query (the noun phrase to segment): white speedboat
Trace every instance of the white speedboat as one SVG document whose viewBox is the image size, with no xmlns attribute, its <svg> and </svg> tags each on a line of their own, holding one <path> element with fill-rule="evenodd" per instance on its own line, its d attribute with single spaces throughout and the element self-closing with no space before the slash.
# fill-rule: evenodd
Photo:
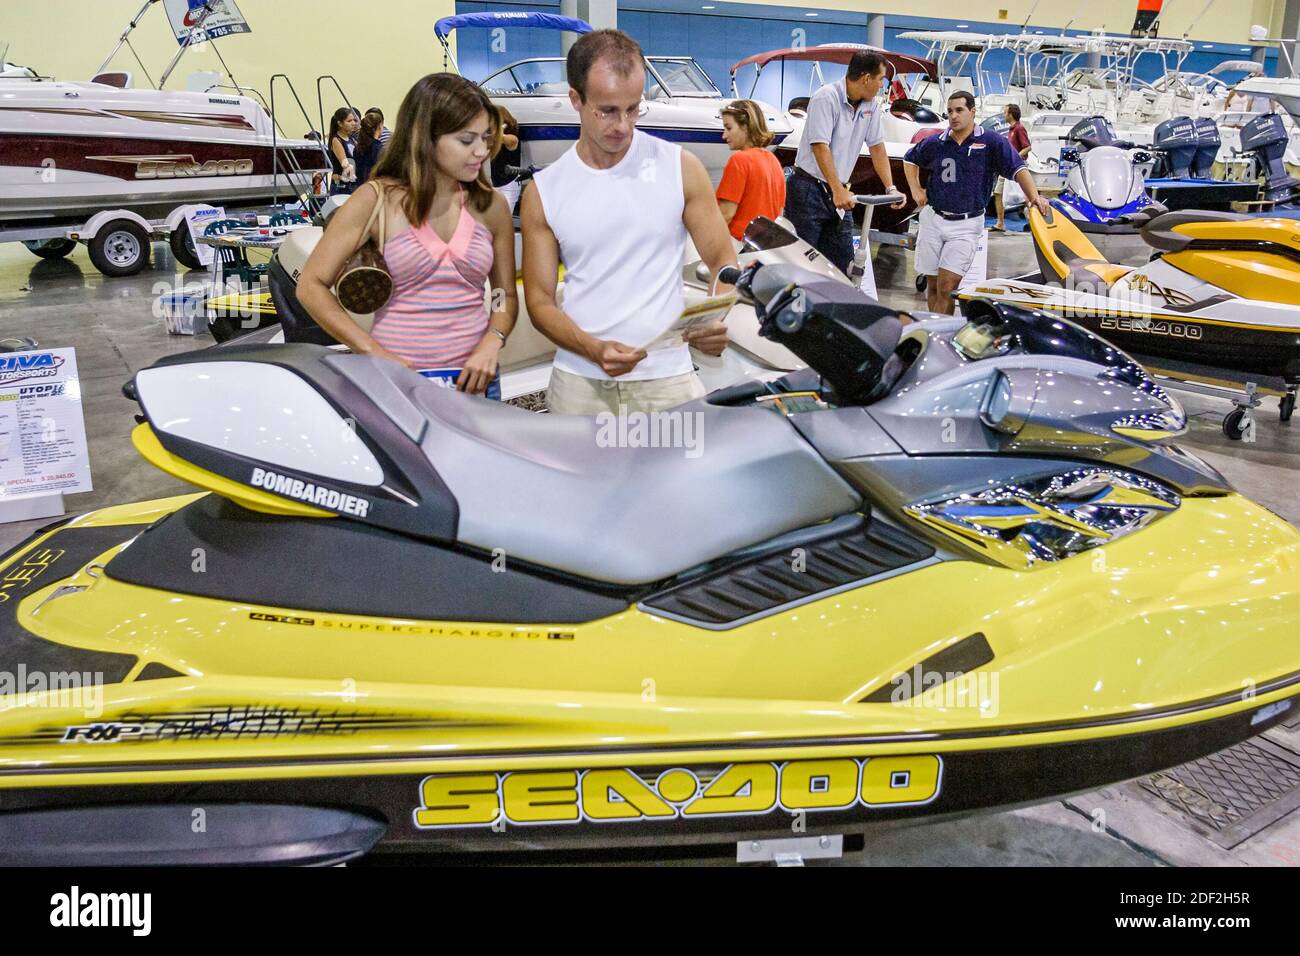
<svg viewBox="0 0 1300 956">
<path fill-rule="evenodd" d="M 261 103 L 241 88 L 224 86 L 206 91 L 134 89 L 131 73 L 102 71 L 155 0 L 147 0 L 100 71 L 86 82 L 57 81 L 6 61 L 0 71 L 0 228 L 19 233 L 23 228 L 86 220 L 100 210 L 128 210 L 148 219 L 161 217 L 188 202 L 247 207 L 291 198 L 311 187 L 314 175 L 329 172 L 329 161 L 319 140 L 285 138 Z M 183 46 L 158 82 L 161 87 L 187 47 Z"/>
<path fill-rule="evenodd" d="M 646 83 L 642 115 L 636 128 L 657 137 L 679 143 L 702 160 L 716 186 L 732 152 L 722 139 L 721 109 L 728 101 L 690 56 L 645 56 Z M 571 104 L 563 57 L 531 57 L 509 64 L 479 82 L 493 101 L 507 108 L 519 123 L 522 165 L 542 167 L 551 164 L 578 139 L 579 117 Z M 541 13 L 500 13 L 488 12 L 445 17 L 436 22 L 435 33 L 444 48 L 446 64 L 456 66 L 446 39 L 453 31 L 470 27 L 495 29 L 526 27 L 584 33 L 593 29 L 582 20 Z M 779 143 L 792 131 L 788 119 L 773 107 L 763 104 L 767 124 Z"/>
</svg>

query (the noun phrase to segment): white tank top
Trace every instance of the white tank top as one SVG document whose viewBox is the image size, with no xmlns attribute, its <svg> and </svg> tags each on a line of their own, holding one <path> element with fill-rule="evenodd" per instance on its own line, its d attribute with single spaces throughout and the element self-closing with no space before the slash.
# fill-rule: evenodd
<svg viewBox="0 0 1300 956">
<path fill-rule="evenodd" d="M 638 347 L 650 343 L 678 319 L 684 306 L 682 270 L 687 233 L 683 220 L 684 200 L 681 172 L 681 147 L 636 130 L 626 156 L 612 168 L 600 170 L 589 167 L 573 147 L 534 177 L 548 224 L 556 236 L 565 268 L 563 310 L 581 329 L 596 337 Z M 656 379 L 688 373 L 694 369 L 687 345 L 654 350 L 619 381 Z M 553 365 L 564 371 L 595 379 L 610 379 L 601 368 L 584 357 L 558 348 Z"/>
</svg>

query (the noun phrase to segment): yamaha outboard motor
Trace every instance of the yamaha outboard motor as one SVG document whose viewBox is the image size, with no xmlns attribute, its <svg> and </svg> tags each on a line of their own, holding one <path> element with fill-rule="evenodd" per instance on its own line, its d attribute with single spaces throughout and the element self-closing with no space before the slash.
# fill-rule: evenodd
<svg viewBox="0 0 1300 956">
<path fill-rule="evenodd" d="M 1006 121 L 1003 116 L 999 115 L 990 117 L 980 123 L 981 128 L 988 131 L 995 132 L 1001 135 L 1006 136 L 1011 127 Z"/>
<path fill-rule="evenodd" d="M 1241 148 L 1243 152 L 1254 152 L 1259 167 L 1264 171 L 1265 181 L 1263 199 L 1284 203 L 1292 199 L 1300 183 L 1287 173 L 1283 159 L 1289 140 L 1288 132 L 1280 116 L 1275 113 L 1258 115 L 1241 129 Z"/>
<path fill-rule="evenodd" d="M 1193 175 L 1192 168 L 1196 160 L 1199 147 L 1198 134 L 1195 121 L 1188 117 L 1176 117 L 1159 123 L 1154 130 L 1152 147 L 1164 158 L 1164 170 L 1168 176 L 1177 179 L 1186 179 Z"/>
<path fill-rule="evenodd" d="M 1212 117 L 1201 117 L 1193 120 L 1197 135 L 1197 148 L 1191 164 L 1191 175 L 1195 178 L 1208 179 L 1212 178 L 1214 165 L 1221 147 L 1221 140 L 1218 126 Z"/>
<path fill-rule="evenodd" d="M 1113 126 L 1104 116 L 1092 116 L 1076 124 L 1067 134 L 1066 141 L 1076 143 L 1084 150 L 1088 150 L 1105 146 L 1114 146 L 1120 148 L 1126 148 L 1132 144 L 1117 142 Z"/>
</svg>

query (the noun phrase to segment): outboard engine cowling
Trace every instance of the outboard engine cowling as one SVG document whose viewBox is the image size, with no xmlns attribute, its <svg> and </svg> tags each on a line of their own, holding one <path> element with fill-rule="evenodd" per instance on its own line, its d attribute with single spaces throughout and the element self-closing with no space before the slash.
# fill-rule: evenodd
<svg viewBox="0 0 1300 956">
<path fill-rule="evenodd" d="M 1240 134 L 1242 151 L 1254 153 L 1265 177 L 1264 199 L 1281 202 L 1291 199 L 1300 183 L 1287 173 L 1283 159 L 1289 140 L 1288 132 L 1280 116 L 1275 113 L 1258 115 L 1243 127 Z"/>
<path fill-rule="evenodd" d="M 1074 125 L 1067 134 L 1066 141 L 1077 143 L 1085 150 L 1105 146 L 1117 145 L 1113 127 L 1109 121 L 1103 116 L 1092 116 Z"/>
<path fill-rule="evenodd" d="M 1209 179 L 1213 177 L 1213 167 L 1221 147 L 1221 138 L 1218 127 L 1214 119 L 1210 117 L 1199 117 L 1193 121 L 1197 134 L 1197 148 L 1191 166 L 1191 175 L 1195 178 Z"/>
<path fill-rule="evenodd" d="M 1001 115 L 997 115 L 989 118 L 980 123 L 981 128 L 988 131 L 994 132 L 1006 136 L 1011 127 Z"/>
<path fill-rule="evenodd" d="M 1152 147 L 1164 155 L 1169 176 L 1176 179 L 1185 179 L 1192 175 L 1191 169 L 1196 158 L 1199 144 L 1196 123 L 1190 117 L 1176 117 L 1159 123 L 1154 130 Z"/>
</svg>

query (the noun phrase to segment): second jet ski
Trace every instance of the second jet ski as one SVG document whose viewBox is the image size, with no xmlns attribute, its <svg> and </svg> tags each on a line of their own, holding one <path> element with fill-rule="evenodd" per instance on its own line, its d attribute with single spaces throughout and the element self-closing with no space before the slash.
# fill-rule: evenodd
<svg viewBox="0 0 1300 956">
<path fill-rule="evenodd" d="M 1217 371 L 1231 374 L 1253 383 L 1276 383 L 1281 421 L 1290 421 L 1300 383 L 1300 239 L 1293 220 L 1255 217 L 1222 212 L 1168 212 L 1150 221 L 1140 232 L 1155 254 L 1147 264 L 1136 268 L 1109 262 L 1067 216 L 1055 213 L 1045 218 L 1035 209 L 1028 214 L 1039 271 L 1014 278 L 985 280 L 961 298 L 990 298 L 1063 316 L 1095 332 L 1173 377 L 1191 383 Z M 1250 425 L 1250 410 L 1260 403 L 1250 387 L 1223 423 L 1228 438 L 1240 439 Z"/>
</svg>

